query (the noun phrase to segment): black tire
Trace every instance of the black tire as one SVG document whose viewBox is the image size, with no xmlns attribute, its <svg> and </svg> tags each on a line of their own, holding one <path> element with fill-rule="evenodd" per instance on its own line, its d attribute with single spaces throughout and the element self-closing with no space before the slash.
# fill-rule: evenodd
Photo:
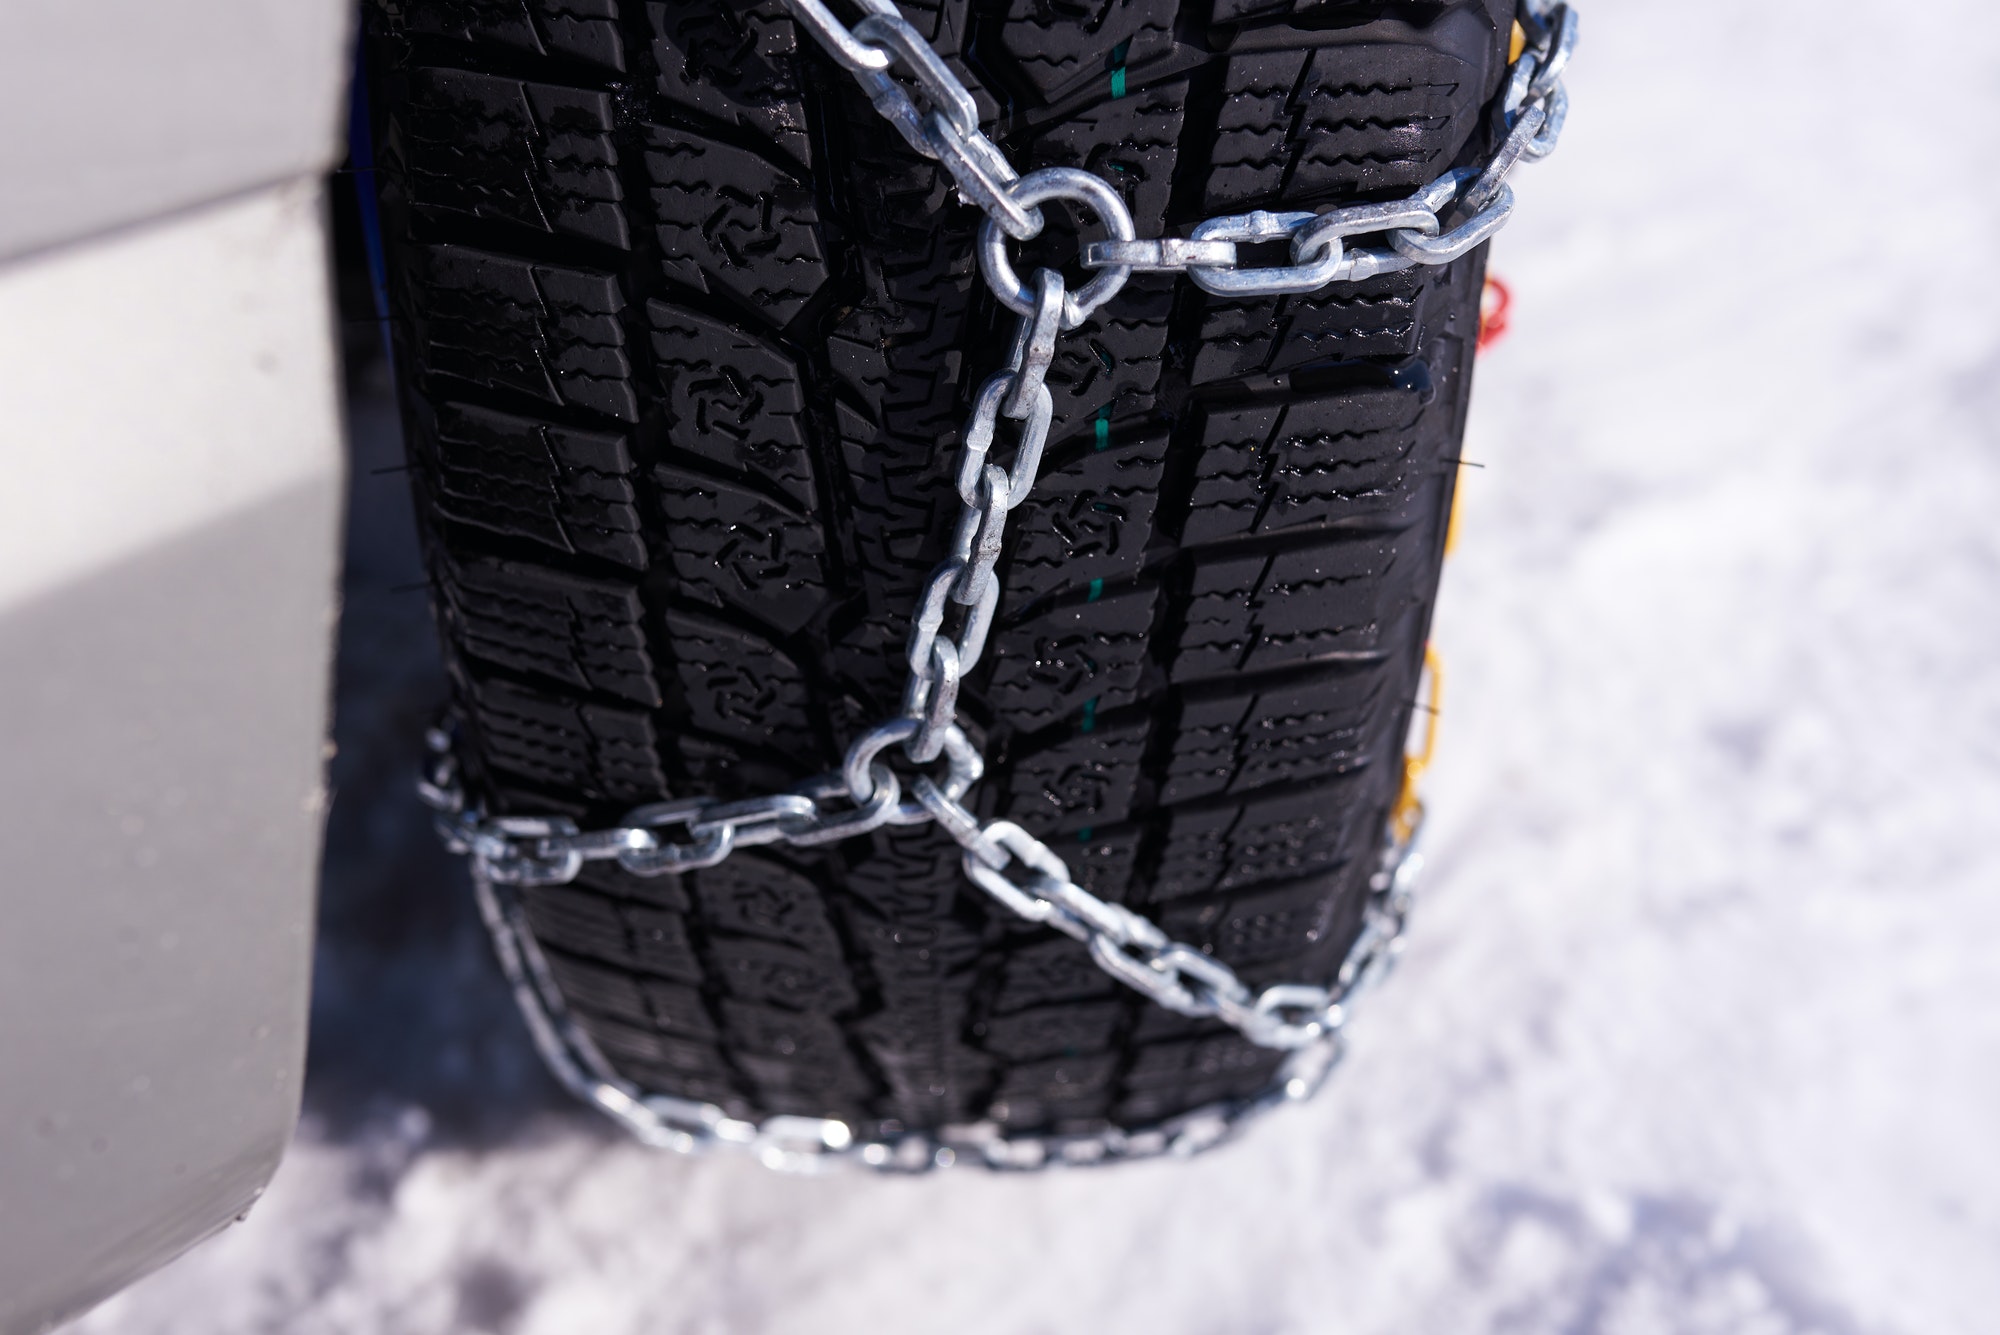
<svg viewBox="0 0 2000 1335">
<path fill-rule="evenodd" d="M 1003 356 L 1005 316 L 976 277 L 977 220 L 770 0 L 379 0 L 368 24 L 381 206 L 409 449 L 473 789 L 497 810 L 603 821 L 663 795 L 764 793 L 836 766 L 847 741 L 898 706 L 907 618 L 956 518 L 950 459 L 971 390 Z M 1446 530 L 1476 332 L 1484 253 L 1307 297 L 1233 302 L 1143 275 L 1057 353 L 1052 441 L 1034 496 L 1011 525 L 1001 620 L 960 708 L 992 763 L 972 802 L 1048 838 L 1093 893 L 1129 904 L 1261 983 L 1329 979 L 1351 940 L 1399 773 Z M 878 1134 L 989 1119 L 1014 1132 L 1142 1124 L 1265 1087 L 1281 1057 L 1122 991 L 1071 940 L 1011 920 L 963 880 L 953 843 L 918 826 L 808 854 L 759 850 L 682 877 L 636 878 L 599 862 L 574 885 L 527 891 L 525 911 L 568 1004 L 615 1067 L 642 1089 L 719 1102 L 733 1112 L 833 1114 Z M 1080 164 L 1119 183 L 1143 234 L 1178 234 L 1210 214 L 1401 196 L 1484 149 L 1514 1 L 931 0 L 904 10 L 980 94 L 987 126 L 1019 167 Z"/>
</svg>

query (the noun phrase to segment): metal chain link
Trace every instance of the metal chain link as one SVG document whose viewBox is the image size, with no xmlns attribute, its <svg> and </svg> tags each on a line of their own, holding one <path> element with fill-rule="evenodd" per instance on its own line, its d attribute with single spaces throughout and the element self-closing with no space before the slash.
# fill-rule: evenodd
<svg viewBox="0 0 2000 1335">
<path fill-rule="evenodd" d="M 526 920 L 515 886 L 495 882 L 476 863 L 474 888 L 502 967 L 548 1068 L 574 1094 L 620 1122 L 645 1144 L 692 1154 L 720 1148 L 747 1151 L 775 1170 L 811 1173 L 852 1162 L 888 1171 L 921 1172 L 965 1163 L 1009 1171 L 1101 1165 L 1148 1157 L 1193 1155 L 1227 1142 L 1251 1119 L 1278 1107 L 1312 1097 L 1345 1054 L 1344 1032 L 1337 1024 L 1316 1040 L 1288 1052 L 1271 1084 L 1256 1095 L 1213 1103 L 1149 1126 L 1060 1135 L 1021 1135 L 988 1120 L 927 1131 L 863 1136 L 842 1119 L 777 1114 L 752 1121 L 714 1104 L 644 1092 L 623 1079 L 571 1013 Z M 1386 843 L 1364 907 L 1364 927 L 1334 985 L 1343 1011 L 1359 993 L 1387 976 L 1396 959 L 1422 857 L 1405 838 Z"/>
<path fill-rule="evenodd" d="M 890 0 L 855 0 L 867 14 L 850 29 L 820 0 L 784 0 L 798 22 L 863 88 L 877 110 L 918 153 L 941 164 L 965 201 L 986 213 L 977 246 L 981 271 L 998 300 L 1019 317 L 1010 357 L 975 393 L 953 477 L 962 506 L 948 556 L 928 577 L 912 622 L 902 712 L 854 740 L 840 769 L 782 793 L 736 801 L 695 798 L 638 806 L 613 828 L 583 832 L 569 817 L 490 816 L 466 797 L 448 727 L 431 733 L 432 762 L 420 789 L 451 849 L 471 855 L 484 886 L 566 884 L 591 860 L 609 860 L 642 877 L 713 867 L 738 848 L 778 842 L 814 847 L 889 826 L 935 822 L 964 847 L 965 875 L 1008 911 L 1081 940 L 1103 971 L 1176 1013 L 1220 1019 L 1260 1046 L 1303 1053 L 1336 1037 L 1353 993 L 1395 950 L 1407 912 L 1408 838 L 1389 834 L 1390 857 L 1361 938 L 1331 985 L 1281 984 L 1254 991 L 1228 966 L 1125 908 L 1089 895 L 1050 848 L 1010 821 L 981 822 L 962 802 L 985 763 L 955 718 L 959 685 L 982 657 L 1001 590 L 997 567 L 1007 516 L 1031 494 L 1054 415 L 1046 379 L 1059 333 L 1081 326 L 1137 272 L 1184 272 L 1207 293 L 1235 297 L 1296 293 L 1459 258 L 1501 229 L 1515 206 L 1508 173 L 1553 151 L 1568 112 L 1561 76 L 1577 41 L 1577 14 L 1566 4 L 1529 1 L 1519 15 L 1525 41 L 1494 110 L 1497 147 L 1483 165 L 1453 169 L 1406 199 L 1308 212 L 1255 212 L 1207 219 L 1182 238 L 1141 239 L 1119 193 L 1098 175 L 1070 167 L 1018 174 L 978 125 L 977 100 Z M 1040 234 L 1044 205 L 1060 201 L 1092 216 L 1107 236 L 1081 245 L 1080 264 L 1094 276 L 1073 294 L 1058 271 L 1041 267 L 1025 282 L 1012 267 L 1007 243 Z M 1290 264 L 1248 266 L 1242 247 L 1285 242 Z M 900 777 L 886 757 L 893 745 L 915 772 Z M 818 1132 L 821 1152 L 837 1149 Z"/>
</svg>

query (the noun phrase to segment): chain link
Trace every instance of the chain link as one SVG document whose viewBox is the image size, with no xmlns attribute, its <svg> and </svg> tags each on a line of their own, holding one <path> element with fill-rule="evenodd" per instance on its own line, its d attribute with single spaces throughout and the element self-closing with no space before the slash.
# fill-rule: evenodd
<svg viewBox="0 0 2000 1335">
<path fill-rule="evenodd" d="M 1397 956 L 1422 858 L 1408 839 L 1386 842 L 1365 903 L 1363 929 L 1331 988 L 1300 988 L 1298 1001 L 1329 1013 L 1328 1031 L 1287 1053 L 1271 1085 L 1253 1096 L 1214 1103 L 1153 1125 L 1062 1135 L 1019 1135 L 988 1121 L 918 1132 L 887 1132 L 870 1137 L 840 1119 L 777 1115 L 756 1120 L 734 1117 L 718 1105 L 642 1092 L 622 1077 L 571 1015 L 525 918 L 516 887 L 493 880 L 488 867 L 475 863 L 475 893 L 502 967 L 547 1066 L 569 1090 L 620 1122 L 645 1144 L 690 1153 L 726 1148 L 748 1152 L 775 1170 L 813 1173 L 851 1162 L 889 1171 L 922 1172 L 967 1163 L 1005 1170 L 1099 1165 L 1164 1155 L 1189 1156 L 1227 1142 L 1250 1120 L 1283 1105 L 1311 1098 L 1344 1055 L 1346 1007 L 1358 993 L 1386 976 Z M 1191 960 L 1175 962 L 1196 972 L 1215 963 L 1194 951 Z M 1320 1000 L 1321 994 L 1338 994 L 1337 1007 Z M 1284 1003 L 1287 989 L 1266 989 Z"/>
<path fill-rule="evenodd" d="M 427 735 L 428 759 L 418 795 L 435 810 L 437 832 L 451 851 L 471 856 L 486 877 L 501 884 L 529 887 L 573 882 L 587 861 L 614 861 L 631 874 L 646 876 L 678 873 L 716 865 L 738 848 L 781 842 L 805 848 L 857 836 L 888 824 L 924 823 L 932 818 L 924 807 L 902 801 L 901 781 L 875 757 L 890 744 L 914 734 L 918 721 L 899 718 L 870 731 L 856 742 L 841 773 L 819 776 L 788 792 L 744 800 L 687 799 L 634 807 L 613 828 L 584 832 L 568 817 L 492 816 L 469 801 L 459 770 L 453 722 L 431 729 Z M 943 748 L 949 771 L 940 789 L 963 795 L 980 776 L 984 762 L 961 730 L 949 727 Z M 666 831 L 684 829 L 688 839 L 675 842 Z"/>
<path fill-rule="evenodd" d="M 997 565 L 1008 515 L 1031 494 L 1050 428 L 1054 402 L 1045 382 L 1059 333 L 1081 326 L 1137 272 L 1184 272 L 1207 293 L 1235 297 L 1298 293 L 1459 258 L 1501 229 L 1515 205 L 1508 173 L 1553 151 L 1568 112 L 1561 76 L 1577 41 L 1577 14 L 1566 4 L 1525 4 L 1519 18 L 1526 40 L 1494 109 L 1496 148 L 1482 165 L 1455 168 L 1405 199 L 1307 212 L 1255 212 L 1207 219 L 1182 238 L 1140 238 L 1122 197 L 1105 179 L 1073 167 L 1018 174 L 979 126 L 977 99 L 890 0 L 855 0 L 866 15 L 850 29 L 820 0 L 784 0 L 798 22 L 858 83 L 915 152 L 941 163 L 963 199 L 985 212 L 976 253 L 993 295 L 1019 318 L 1008 363 L 979 386 L 963 431 L 953 480 L 962 506 L 948 555 L 927 579 L 912 622 L 902 712 L 854 740 L 840 770 L 781 793 L 730 802 L 696 798 L 639 806 L 611 829 L 584 832 L 568 817 L 491 816 L 467 799 L 448 726 L 431 733 L 432 758 L 421 788 L 451 849 L 471 855 L 487 898 L 498 888 L 568 883 L 588 861 L 609 860 L 642 877 L 715 866 L 738 848 L 778 842 L 813 847 L 890 826 L 935 822 L 962 846 L 966 877 L 1009 912 L 1083 941 L 1103 971 L 1175 1013 L 1222 1020 L 1255 1044 L 1300 1055 L 1336 1039 L 1352 996 L 1394 956 L 1408 911 L 1412 794 L 1401 798 L 1360 939 L 1331 985 L 1279 984 L 1254 992 L 1231 968 L 1127 909 L 1088 894 L 1049 847 L 1010 821 L 981 822 L 963 801 L 985 762 L 956 720 L 958 687 L 983 654 L 1001 589 Z M 625 1094 L 625 1115 L 704 1143 L 749 1137 L 782 1158 L 794 1154 L 801 1136 L 814 1156 L 853 1149 L 843 1123 L 773 1117 L 749 1132 L 705 1104 L 661 1114 L 673 1102 Z M 1024 282 L 1011 263 L 1007 244 L 1039 235 L 1049 203 L 1077 208 L 1106 233 L 1081 245 L 1080 263 L 1093 277 L 1073 294 L 1058 271 L 1041 267 Z M 1286 244 L 1290 263 L 1261 267 L 1245 264 L 1244 246 Z M 559 1041 L 575 1071 L 590 1051 L 580 1030 Z M 522 978 L 529 978 L 533 940 L 511 927 Z M 535 983 L 546 1017 L 559 1014 L 559 996 Z M 893 745 L 915 772 L 900 778 L 886 757 Z M 606 1065 L 585 1083 L 616 1090 Z M 1004 422 L 1012 449 L 998 457 Z"/>
</svg>

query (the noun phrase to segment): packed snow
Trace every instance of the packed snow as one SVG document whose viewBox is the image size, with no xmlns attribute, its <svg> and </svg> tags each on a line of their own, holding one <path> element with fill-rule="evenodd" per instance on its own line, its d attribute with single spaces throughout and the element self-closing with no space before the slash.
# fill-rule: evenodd
<svg viewBox="0 0 2000 1335">
<path fill-rule="evenodd" d="M 461 875 L 434 847 L 405 787 L 417 731 L 439 690 L 395 461 L 394 429 L 379 385 L 354 400 L 358 463 L 335 806 L 307 1105 L 296 1147 L 250 1217 L 84 1319 L 82 1332 L 511 1332 L 523 1335 L 731 1332 L 1476 1335 L 1498 1332 L 1986 1335 L 2000 1310 L 2000 894 L 2000 171 L 2000 13 L 1965 0 L 1914 9 L 1844 0 L 1586 0 L 1570 130 L 1558 156 L 1517 175 L 1521 206 L 1492 261 L 1515 291 L 1512 334 L 1480 362 L 1461 527 L 1436 629 L 1449 670 L 1441 755 L 1429 788 L 1431 868 L 1403 967 L 1357 1019 L 1351 1058 L 1316 1103 L 1280 1112 L 1209 1157 L 1071 1174 L 779 1177 L 738 1158 L 680 1159 L 643 1150 L 565 1099 L 540 1073 L 472 920 Z"/>
</svg>

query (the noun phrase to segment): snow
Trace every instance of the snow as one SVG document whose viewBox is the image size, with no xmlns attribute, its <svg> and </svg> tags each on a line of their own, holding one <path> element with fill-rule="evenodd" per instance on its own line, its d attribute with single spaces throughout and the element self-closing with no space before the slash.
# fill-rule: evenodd
<svg viewBox="0 0 2000 1335">
<path fill-rule="evenodd" d="M 649 1154 L 567 1103 L 535 1069 L 450 870 L 402 796 L 411 740 L 437 685 L 395 506 L 402 478 L 361 474 L 344 668 L 341 762 L 306 1114 L 295 1150 L 250 1218 L 98 1310 L 77 1328 L 94 1332 L 749 1332 L 1598 1333 L 1989 1332 L 2000 1303 L 2000 1001 L 1991 960 L 2000 922 L 1991 836 L 2000 823 L 2000 257 L 2000 16 L 1965 0 L 1906 10 L 1845 0 L 1588 1 L 1563 152 L 1518 176 L 1522 205 L 1493 262 L 1516 292 L 1513 334 L 1480 365 L 1461 538 L 1437 626 L 1450 677 L 1441 755 L 1430 786 L 1432 867 L 1404 967 L 1358 1019 L 1352 1058 L 1325 1093 L 1205 1159 L 1071 1175 L 781 1178 L 740 1160 Z M 394 449 L 379 395 L 356 400 L 364 465 Z"/>
</svg>

